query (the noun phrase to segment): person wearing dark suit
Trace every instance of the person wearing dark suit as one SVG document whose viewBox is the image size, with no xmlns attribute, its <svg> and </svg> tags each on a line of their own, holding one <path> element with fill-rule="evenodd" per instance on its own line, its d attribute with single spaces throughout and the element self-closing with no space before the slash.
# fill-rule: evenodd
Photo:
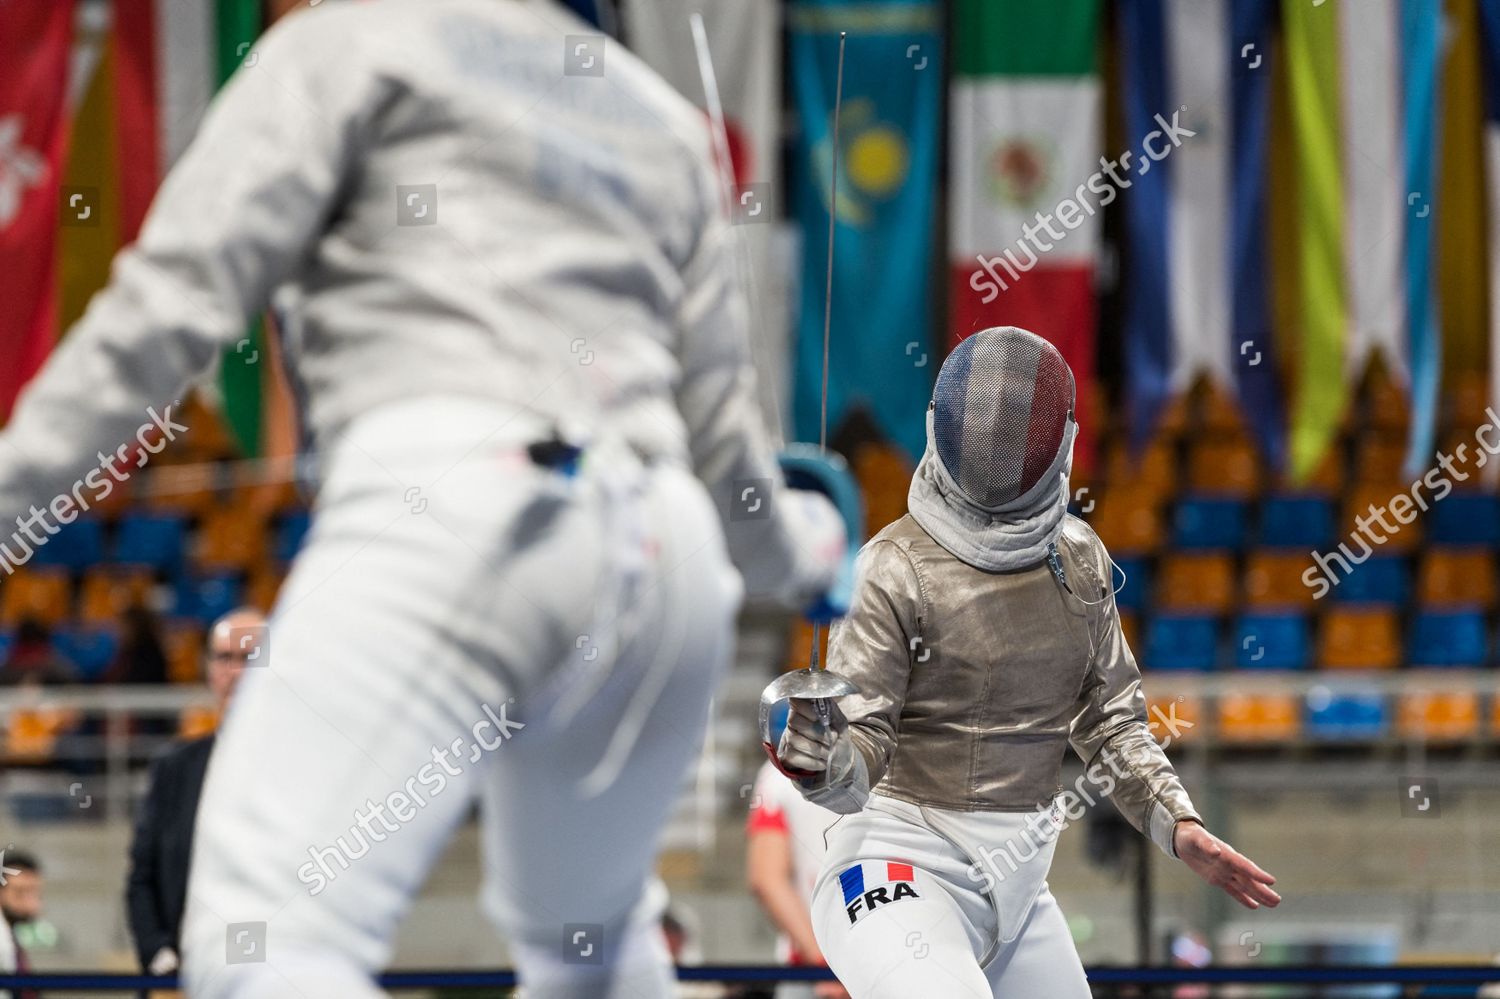
<svg viewBox="0 0 1500 999">
<path fill-rule="evenodd" d="M 130 928 L 142 968 L 152 974 L 167 975 L 179 969 L 179 933 L 186 902 L 186 889 L 198 803 L 214 740 L 213 734 L 177 744 L 153 764 L 149 789 L 138 815 L 131 847 L 126 899 Z M 211 629 L 206 659 L 206 676 L 221 715 L 226 709 L 240 674 L 262 646 L 266 619 L 257 611 L 244 609 L 223 616 Z"/>
</svg>

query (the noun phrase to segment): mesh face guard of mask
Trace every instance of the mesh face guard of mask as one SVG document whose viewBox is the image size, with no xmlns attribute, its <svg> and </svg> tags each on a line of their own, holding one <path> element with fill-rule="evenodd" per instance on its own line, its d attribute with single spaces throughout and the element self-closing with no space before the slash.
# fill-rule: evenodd
<svg viewBox="0 0 1500 999">
<path fill-rule="evenodd" d="M 934 442 L 937 454 L 949 476 L 969 501 L 986 510 L 1000 509 L 1030 491 L 1054 465 L 1073 416 L 1075 388 L 1072 372 L 1054 346 L 1039 336 L 1014 327 L 999 327 L 977 332 L 960 343 L 945 360 L 937 378 L 932 402 Z"/>
</svg>

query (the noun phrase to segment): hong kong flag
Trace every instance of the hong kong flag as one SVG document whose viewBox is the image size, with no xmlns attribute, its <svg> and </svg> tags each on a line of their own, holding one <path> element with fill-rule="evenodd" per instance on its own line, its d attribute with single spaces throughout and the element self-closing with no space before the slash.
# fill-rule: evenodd
<svg viewBox="0 0 1500 999">
<path fill-rule="evenodd" d="M 55 276 L 55 239 L 59 216 L 61 167 L 67 140 L 66 98 L 74 4 L 71 0 L 0 0 L 0 131 L 0 419 L 7 417 L 21 388 L 38 370 L 56 341 Z"/>
</svg>

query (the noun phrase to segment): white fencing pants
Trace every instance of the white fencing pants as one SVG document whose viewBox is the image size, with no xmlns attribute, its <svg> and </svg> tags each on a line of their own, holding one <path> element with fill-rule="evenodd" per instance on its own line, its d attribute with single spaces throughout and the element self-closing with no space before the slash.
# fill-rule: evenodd
<svg viewBox="0 0 1500 999">
<path fill-rule="evenodd" d="M 813 902 L 814 931 L 826 960 L 853 999 L 907 999 L 934 996 L 956 999 L 1087 999 L 1091 994 L 1065 918 L 1044 882 L 1052 851 L 1047 848 L 1000 885 L 984 878 L 970 853 L 919 820 L 922 809 L 874 796 L 864 812 L 840 820 L 829 832 L 829 854 Z M 960 818 L 975 827 L 990 825 L 986 838 L 996 845 L 1024 835 L 1025 813 L 976 813 Z"/>
<path fill-rule="evenodd" d="M 389 407 L 358 421 L 333 452 L 310 536 L 277 603 L 260 656 L 247 669 L 212 756 L 198 818 L 184 938 L 186 987 L 195 999 L 378 996 L 369 976 L 386 966 L 397 925 L 457 825 L 479 800 L 484 841 L 483 907 L 507 936 L 529 996 L 662 999 L 675 988 L 655 909 L 642 899 L 661 831 L 699 752 L 712 696 L 730 654 L 741 585 L 725 554 L 719 520 L 700 484 L 681 468 L 642 466 L 634 457 L 600 447 L 573 478 L 532 464 L 523 446 L 546 432 L 529 417 L 475 402 L 427 400 Z"/>
</svg>

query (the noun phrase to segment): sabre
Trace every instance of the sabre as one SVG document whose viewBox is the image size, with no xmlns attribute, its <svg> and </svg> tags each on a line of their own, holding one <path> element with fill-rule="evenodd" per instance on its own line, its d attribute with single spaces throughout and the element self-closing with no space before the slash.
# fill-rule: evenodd
<svg viewBox="0 0 1500 999">
<path fill-rule="evenodd" d="M 690 15 L 689 20 L 711 131 L 725 205 L 731 216 L 740 208 L 735 202 L 736 185 L 726 118 L 702 13 L 696 11 Z M 752 329 L 759 330 L 765 328 L 757 313 L 761 312 L 760 297 L 757 291 L 755 269 L 744 237 L 741 233 L 734 241 L 736 262 L 740 280 L 746 292 Z M 767 346 L 759 335 L 751 337 L 751 349 L 757 353 L 758 371 L 765 376 L 771 398 L 770 415 L 773 438 L 778 448 L 785 444 L 781 405 L 773 369 L 769 362 Z"/>
<path fill-rule="evenodd" d="M 759 708 L 759 719 L 763 745 L 776 766 L 793 777 L 810 775 L 788 770 L 780 763 L 772 743 L 771 712 L 780 701 L 790 699 L 812 700 L 820 722 L 826 727 L 832 724 L 831 699 L 859 692 L 859 688 L 848 679 L 825 669 L 821 653 L 821 623 L 814 620 L 808 668 L 780 675 L 763 690 Z M 841 101 L 847 32 L 840 31 L 834 109 L 831 127 L 830 190 L 828 240 L 822 351 L 819 451 L 827 455 L 827 420 L 831 323 L 839 165 Z"/>
</svg>

